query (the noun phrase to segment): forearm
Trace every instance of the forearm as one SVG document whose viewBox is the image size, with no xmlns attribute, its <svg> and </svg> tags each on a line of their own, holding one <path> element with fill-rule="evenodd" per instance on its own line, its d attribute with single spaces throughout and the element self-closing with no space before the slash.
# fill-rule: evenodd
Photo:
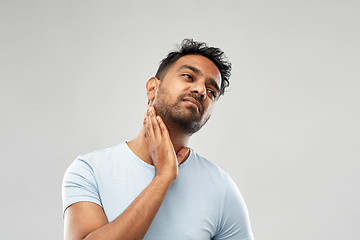
<svg viewBox="0 0 360 240">
<path fill-rule="evenodd" d="M 165 177 L 157 176 L 153 180 L 128 207 L 124 212 L 113 221 L 96 230 L 88 235 L 84 240 L 101 239 L 105 239 L 109 240 L 114 239 L 142 239 L 145 235 L 160 207 L 172 182 L 172 181 Z"/>
</svg>

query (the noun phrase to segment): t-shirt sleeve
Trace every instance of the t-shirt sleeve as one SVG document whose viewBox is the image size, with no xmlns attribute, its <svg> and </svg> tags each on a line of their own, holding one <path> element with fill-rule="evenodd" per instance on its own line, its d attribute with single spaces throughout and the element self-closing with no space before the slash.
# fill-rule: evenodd
<svg viewBox="0 0 360 240">
<path fill-rule="evenodd" d="M 216 234 L 213 239 L 216 240 L 254 240 L 251 228 L 250 223 L 249 217 L 246 205 L 242 196 L 236 185 L 230 177 L 228 179 L 228 188 L 226 194 L 223 210 L 217 234 Z"/>
<path fill-rule="evenodd" d="M 63 210 L 64 211 L 71 205 L 78 202 L 86 201 L 95 203 L 101 206 L 101 203 L 98 188 L 92 167 L 90 166 L 88 162 L 78 158 L 70 165 L 66 171 L 63 179 L 62 188 Z"/>
</svg>

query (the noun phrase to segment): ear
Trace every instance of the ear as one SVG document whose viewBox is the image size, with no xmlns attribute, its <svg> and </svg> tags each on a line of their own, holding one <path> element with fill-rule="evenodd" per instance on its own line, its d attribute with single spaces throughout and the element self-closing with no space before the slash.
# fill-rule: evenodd
<svg viewBox="0 0 360 240">
<path fill-rule="evenodd" d="M 153 77 L 149 79 L 146 84 L 147 93 L 147 97 L 149 101 L 151 101 L 155 98 L 155 94 L 158 86 L 160 84 L 160 80 L 154 77 Z"/>
</svg>

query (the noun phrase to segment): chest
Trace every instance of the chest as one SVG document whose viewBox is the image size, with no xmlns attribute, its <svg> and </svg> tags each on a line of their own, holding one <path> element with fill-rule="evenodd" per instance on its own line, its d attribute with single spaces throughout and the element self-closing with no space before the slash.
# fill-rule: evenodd
<svg viewBox="0 0 360 240">
<path fill-rule="evenodd" d="M 187 178 L 185 179 L 179 178 L 171 186 L 159 210 L 144 239 L 155 239 L 159 240 L 164 239 L 200 239 L 211 239 L 214 235 L 220 220 L 219 218 L 223 204 L 221 196 L 221 192 L 204 183 L 197 180 Z M 109 221 L 113 220 L 123 212 L 152 180 L 153 173 L 146 174 L 142 173 L 141 176 L 134 174 L 118 176 L 120 175 L 112 176 L 110 173 L 102 177 L 101 185 L 99 185 L 99 191 L 103 207 Z"/>
</svg>

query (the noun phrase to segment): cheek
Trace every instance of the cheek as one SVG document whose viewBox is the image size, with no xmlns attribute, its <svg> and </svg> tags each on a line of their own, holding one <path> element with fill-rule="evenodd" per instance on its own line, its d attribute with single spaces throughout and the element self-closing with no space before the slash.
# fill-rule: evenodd
<svg viewBox="0 0 360 240">
<path fill-rule="evenodd" d="M 159 87 L 155 93 L 154 103 L 165 104 L 171 104 L 173 102 L 172 97 L 172 91 L 167 88 L 163 87 Z"/>
<path fill-rule="evenodd" d="M 209 103 L 206 109 L 206 113 L 207 115 L 211 115 L 211 114 L 213 110 L 214 104 L 213 103 Z M 206 108 L 206 105 L 205 106 Z"/>
</svg>

